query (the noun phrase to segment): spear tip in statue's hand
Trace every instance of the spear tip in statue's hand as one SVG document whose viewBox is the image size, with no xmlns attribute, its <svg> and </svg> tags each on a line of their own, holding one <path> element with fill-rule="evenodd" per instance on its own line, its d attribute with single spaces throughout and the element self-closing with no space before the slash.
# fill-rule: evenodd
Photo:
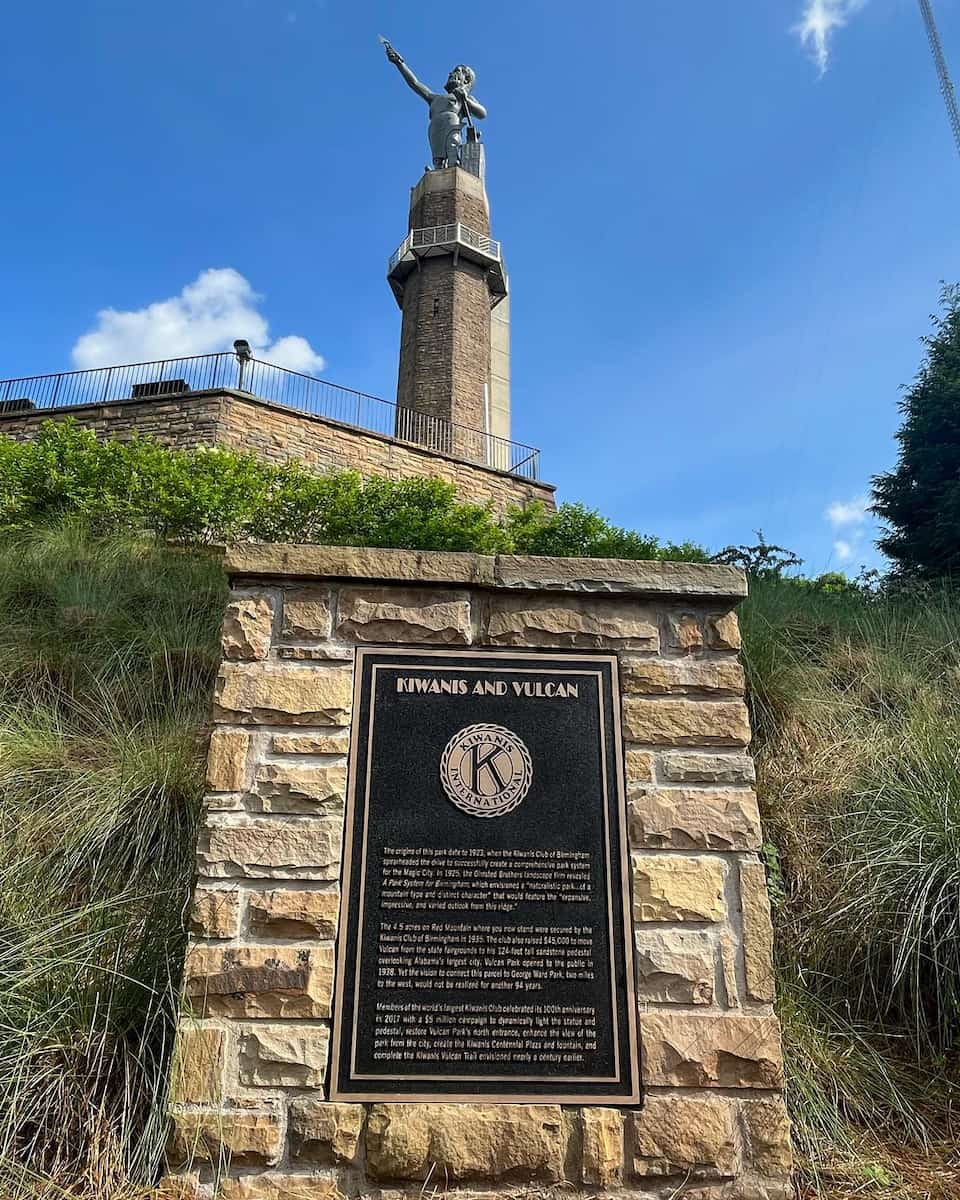
<svg viewBox="0 0 960 1200">
<path fill-rule="evenodd" d="M 378 39 L 385 49 L 388 60 L 396 65 L 403 63 L 403 58 L 394 48 L 390 42 L 382 35 L 378 35 Z"/>
</svg>

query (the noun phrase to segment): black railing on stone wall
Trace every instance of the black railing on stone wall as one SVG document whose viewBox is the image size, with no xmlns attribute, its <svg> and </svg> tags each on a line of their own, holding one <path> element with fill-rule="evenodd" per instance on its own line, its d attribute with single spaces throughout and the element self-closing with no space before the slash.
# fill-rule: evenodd
<svg viewBox="0 0 960 1200">
<path fill-rule="evenodd" d="M 461 459 L 534 480 L 539 479 L 539 452 L 535 448 L 426 414 L 311 376 L 251 358 L 241 362 L 233 352 L 220 353 L 13 379 L 0 380 L 0 434 L 4 417 L 22 416 L 31 412 L 105 403 L 115 404 L 152 397 L 178 397 L 191 392 L 221 388 L 235 391 L 407 443 L 446 453 Z"/>
</svg>

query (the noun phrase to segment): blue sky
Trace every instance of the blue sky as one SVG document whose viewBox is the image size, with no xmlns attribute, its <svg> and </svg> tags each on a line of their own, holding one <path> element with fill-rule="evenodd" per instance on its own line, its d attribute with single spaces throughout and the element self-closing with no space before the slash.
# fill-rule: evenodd
<svg viewBox="0 0 960 1200">
<path fill-rule="evenodd" d="M 960 175 L 915 0 L 631 0 L 489 0 L 477 9 L 425 0 L 169 0 L 162 6 L 118 0 L 41 0 L 6 11 L 0 97 L 2 125 L 0 377 L 54 371 L 112 352 L 125 360 L 222 347 L 240 333 L 290 363 L 392 400 L 400 317 L 384 280 L 385 260 L 404 234 L 407 192 L 426 162 L 425 111 L 385 61 L 375 35 L 387 34 L 423 79 L 439 88 L 455 61 L 477 68 L 476 94 L 491 112 L 485 128 L 494 232 L 503 242 L 512 282 L 514 438 L 542 447 L 544 473 L 568 500 L 582 499 L 621 524 L 714 547 L 751 539 L 755 529 L 801 553 L 810 572 L 877 561 L 859 503 L 873 474 L 893 463 L 899 386 L 912 378 L 941 279 L 958 280 Z M 960 72 L 960 0 L 935 0 L 947 55 Z"/>
</svg>

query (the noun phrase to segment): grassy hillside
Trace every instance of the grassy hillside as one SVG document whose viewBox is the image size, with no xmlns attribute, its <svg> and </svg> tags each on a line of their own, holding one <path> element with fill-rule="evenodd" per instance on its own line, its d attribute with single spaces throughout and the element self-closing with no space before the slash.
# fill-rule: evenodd
<svg viewBox="0 0 960 1200">
<path fill-rule="evenodd" d="M 135 1197 L 148 1189 L 161 1159 L 164 1087 L 201 789 L 206 714 L 215 671 L 224 582 L 211 552 L 163 547 L 140 534 L 95 538 L 69 527 L 0 539 L 0 1101 L 0 1196 Z M 952 1163 L 949 1109 L 958 1037 L 960 977 L 960 657 L 960 602 L 947 594 L 876 600 L 773 580 L 759 583 L 742 611 L 777 923 L 791 1102 L 809 1191 L 825 1195 L 960 1196 L 960 1163 Z"/>
<path fill-rule="evenodd" d="M 0 1196 L 8 1196 L 71 1188 L 89 1196 L 118 1196 L 124 1184 L 152 1179 L 162 1135 L 162 1091 L 170 1044 L 172 1003 L 183 945 L 183 914 L 193 870 L 207 708 L 218 662 L 217 637 L 225 586 L 216 558 L 158 548 L 146 541 L 120 538 L 98 543 L 68 529 L 15 537 L 0 546 L 0 1148 Z"/>
</svg>

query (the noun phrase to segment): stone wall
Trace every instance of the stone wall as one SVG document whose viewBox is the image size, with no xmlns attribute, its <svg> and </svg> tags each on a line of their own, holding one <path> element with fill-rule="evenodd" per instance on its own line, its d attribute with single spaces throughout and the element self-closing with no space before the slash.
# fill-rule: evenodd
<svg viewBox="0 0 960 1200">
<path fill-rule="evenodd" d="M 185 1013 L 177 1047 L 168 1189 L 179 1197 L 222 1195 L 230 1200 L 355 1196 L 418 1197 L 426 1187 L 504 1197 L 523 1189 L 695 1200 L 787 1200 L 790 1154 L 771 960 L 771 925 L 763 869 L 735 606 L 745 584 L 732 568 L 686 564 L 519 558 L 273 545 L 237 548 L 226 556 L 233 587 L 225 619 L 208 768 L 208 788 L 184 984 Z M 353 1104 L 326 1100 L 354 651 L 362 644 L 603 649 L 619 656 L 644 1101 L 633 1108 L 551 1104 Z"/>
<path fill-rule="evenodd" d="M 364 474 L 398 478 L 433 476 L 455 483 L 460 499 L 480 503 L 491 501 L 496 509 L 540 499 L 551 510 L 555 505 L 553 486 L 463 461 L 455 457 L 408 444 L 250 396 L 222 390 L 189 393 L 179 396 L 80 406 L 0 418 L 0 433 L 21 441 L 34 437 L 42 421 L 71 417 L 103 437 L 125 440 L 135 435 L 150 436 L 171 447 L 190 448 L 202 445 L 220 445 L 253 453 L 266 462 L 278 464 L 295 458 L 311 469 L 351 468 Z"/>
<path fill-rule="evenodd" d="M 179 396 L 168 396 L 139 400 L 126 400 L 120 403 L 88 404 L 0 417 L 0 434 L 21 441 L 33 439 L 43 421 L 72 418 L 85 428 L 92 428 L 99 437 L 127 440 L 134 436 L 151 437 L 174 449 L 216 444 L 221 404 L 224 393 L 217 391 L 205 391 Z"/>
</svg>

